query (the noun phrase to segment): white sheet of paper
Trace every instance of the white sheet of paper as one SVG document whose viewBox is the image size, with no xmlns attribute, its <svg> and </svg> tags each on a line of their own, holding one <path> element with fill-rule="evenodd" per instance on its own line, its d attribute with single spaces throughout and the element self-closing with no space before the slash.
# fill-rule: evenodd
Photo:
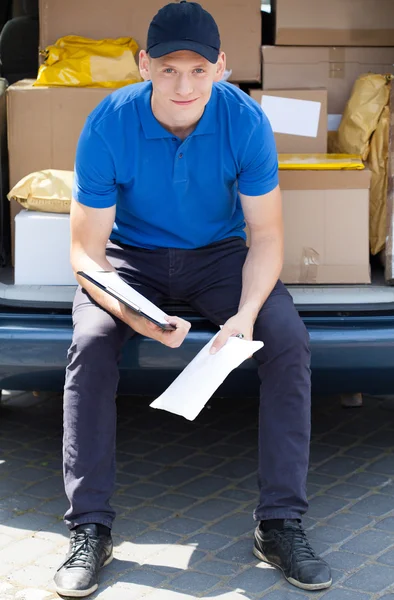
<svg viewBox="0 0 394 600">
<path fill-rule="evenodd" d="M 203 348 L 168 388 L 164 393 L 151 403 L 151 407 L 165 410 L 184 417 L 189 420 L 194 420 L 198 415 L 216 390 L 232 370 L 237 367 L 256 351 L 263 347 L 263 342 L 244 340 L 231 336 L 223 348 L 215 354 L 211 355 L 208 351 L 218 334 L 216 334 Z"/>
<path fill-rule="evenodd" d="M 273 131 L 277 133 L 308 137 L 317 137 L 318 131 L 321 107 L 321 103 L 315 101 L 285 98 L 274 96 L 263 95 L 261 101 L 261 105 L 272 126 Z"/>
<path fill-rule="evenodd" d="M 115 291 L 129 301 L 129 302 L 138 306 L 141 311 L 154 319 L 158 322 L 164 324 L 169 323 L 166 319 L 166 314 L 158 307 L 125 282 L 116 272 L 86 271 L 86 274 L 90 276 L 106 287 Z"/>
</svg>

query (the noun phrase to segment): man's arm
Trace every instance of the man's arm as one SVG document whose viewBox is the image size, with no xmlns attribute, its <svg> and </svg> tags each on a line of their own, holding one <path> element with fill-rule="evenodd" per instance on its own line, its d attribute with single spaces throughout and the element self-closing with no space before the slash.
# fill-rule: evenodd
<svg viewBox="0 0 394 600">
<path fill-rule="evenodd" d="M 130 309 L 85 279 L 77 275 L 77 271 L 98 270 L 106 270 L 115 271 L 114 267 L 110 264 L 106 257 L 106 245 L 112 229 L 115 217 L 115 205 L 108 208 L 91 208 L 72 200 L 70 220 L 71 224 L 71 265 L 78 281 L 94 300 L 107 311 L 111 313 L 126 323 L 136 332 L 145 335 L 173 348 L 180 346 L 190 329 L 189 323 L 177 317 L 169 317 L 168 321 L 178 328 L 174 331 L 165 331 L 144 318 L 139 316 Z"/>
<path fill-rule="evenodd" d="M 240 195 L 246 222 L 250 232 L 250 246 L 243 270 L 242 294 L 238 311 L 248 314 L 255 321 L 261 308 L 277 282 L 283 265 L 283 228 L 281 195 L 279 185 L 274 190 L 262 196 L 256 197 L 251 197 Z"/>
<path fill-rule="evenodd" d="M 242 279 L 242 293 L 237 314 L 232 317 L 226 322 L 211 349 L 212 353 L 218 351 L 226 342 L 230 336 L 242 333 L 246 339 L 253 339 L 253 327 L 260 310 L 278 280 L 283 264 L 283 229 L 281 196 L 279 185 L 269 193 L 259 196 L 248 196 L 240 194 L 241 201 L 245 218 L 250 234 L 250 245 L 247 257 L 243 268 Z"/>
</svg>

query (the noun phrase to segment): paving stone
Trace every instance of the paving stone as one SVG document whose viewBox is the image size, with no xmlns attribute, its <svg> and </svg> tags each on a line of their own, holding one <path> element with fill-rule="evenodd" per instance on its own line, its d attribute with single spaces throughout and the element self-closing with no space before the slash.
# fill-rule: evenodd
<svg viewBox="0 0 394 600">
<path fill-rule="evenodd" d="M 233 588 L 237 588 L 248 594 L 255 594 L 261 595 L 261 593 L 280 581 L 282 577 L 281 573 L 276 569 L 269 566 L 261 562 L 258 567 L 252 567 L 231 579 L 230 578 L 229 585 Z"/>
<path fill-rule="evenodd" d="M 393 502 L 391 497 L 381 494 L 373 494 L 361 500 L 353 505 L 350 510 L 361 514 L 375 516 L 381 516 L 389 512 L 393 509 Z"/>
<path fill-rule="evenodd" d="M 192 482 L 186 484 L 176 489 L 178 492 L 189 496 L 201 498 L 202 497 L 209 496 L 222 489 L 228 485 L 228 481 L 226 479 L 213 476 L 202 476 Z"/>
<path fill-rule="evenodd" d="M 345 511 L 338 514 L 331 518 L 327 521 L 327 525 L 336 527 L 343 528 L 353 531 L 359 530 L 372 524 L 374 521 L 372 517 L 367 517 L 351 512 Z"/>
<path fill-rule="evenodd" d="M 148 590 L 148 588 L 152 588 L 160 586 L 168 577 L 167 575 L 162 575 L 151 570 L 143 569 L 134 569 L 122 574 L 119 581 L 123 584 L 132 584 L 136 586 L 142 586 L 146 587 L 145 594 Z"/>
<path fill-rule="evenodd" d="M 15 541 L 8 547 L 0 550 L 0 563 L 4 562 L 10 564 L 17 565 L 21 565 L 28 560 L 28 562 L 32 562 L 40 556 L 44 555 L 53 550 L 53 544 L 47 541 L 31 537 L 21 540 Z"/>
<path fill-rule="evenodd" d="M 334 486 L 329 488 L 326 493 L 332 496 L 340 497 L 348 499 L 357 499 L 365 495 L 368 491 L 363 487 L 350 484 L 346 482 Z"/>
<path fill-rule="evenodd" d="M 164 493 L 166 489 L 164 486 L 159 486 L 159 485 L 147 482 L 141 482 L 134 484 L 128 488 L 127 493 L 129 495 L 139 497 L 144 499 L 149 498 L 154 498 L 154 497 Z"/>
<path fill-rule="evenodd" d="M 126 538 L 132 539 L 139 535 L 149 527 L 149 524 L 143 522 L 135 519 L 129 518 L 117 518 L 114 523 L 114 532 Z"/>
<path fill-rule="evenodd" d="M 152 502 L 154 506 L 158 506 L 174 510 L 181 510 L 193 505 L 197 501 L 189 497 L 176 494 L 167 493 L 167 494 L 156 497 Z"/>
<path fill-rule="evenodd" d="M 388 518 L 384 518 L 376 523 L 374 526 L 377 529 L 381 529 L 385 531 L 387 531 L 394 532 L 394 517 L 386 517 Z"/>
<path fill-rule="evenodd" d="M 317 464 L 331 457 L 337 453 L 339 449 L 331 447 L 330 445 L 318 444 L 317 443 L 312 445 L 310 453 L 310 464 Z"/>
<path fill-rule="evenodd" d="M 257 471 L 257 461 L 253 461 L 249 459 L 245 459 L 235 459 L 219 467 L 213 471 L 213 474 L 223 477 L 230 478 L 231 480 L 236 479 L 244 478 L 251 474 L 255 474 Z"/>
<path fill-rule="evenodd" d="M 338 587 L 337 589 L 333 589 L 328 591 L 321 596 L 324 600 L 371 600 L 371 596 L 369 594 L 361 593 L 358 591 L 349 590 L 342 588 Z"/>
<path fill-rule="evenodd" d="M 166 548 L 160 552 L 149 557 L 146 564 L 148 565 L 157 571 L 159 567 L 161 571 L 168 571 L 177 573 L 181 570 L 187 570 L 195 567 L 196 563 L 198 563 L 206 557 L 206 553 L 191 546 L 183 544 L 177 544 Z"/>
<path fill-rule="evenodd" d="M 310 596 L 297 592 L 292 589 L 281 588 L 265 593 L 263 596 L 264 600 L 310 600 Z"/>
<path fill-rule="evenodd" d="M 236 563 L 226 562 L 209 558 L 199 562 L 195 567 L 197 571 L 211 574 L 216 575 L 222 577 L 227 577 L 236 575 L 239 571 L 243 569 L 242 565 Z"/>
<path fill-rule="evenodd" d="M 225 458 L 234 457 L 238 457 L 240 453 L 240 448 L 231 444 L 226 444 L 221 443 L 210 446 L 209 451 L 211 455 L 217 456 Z M 257 457 L 257 452 L 256 447 L 243 456 L 254 459 Z"/>
<path fill-rule="evenodd" d="M 371 592 L 377 592 L 385 590 L 389 585 L 393 583 L 393 570 L 389 567 L 381 565 L 370 565 L 363 568 L 357 573 L 344 581 L 346 586 L 360 591 Z"/>
<path fill-rule="evenodd" d="M 332 568 L 342 570 L 348 572 L 352 571 L 362 566 L 365 561 L 365 557 L 360 555 L 349 552 L 343 551 L 343 549 L 326 554 L 324 558 Z"/>
<path fill-rule="evenodd" d="M 392 549 L 380 556 L 377 560 L 380 563 L 391 566 L 394 566 L 394 549 Z"/>
<path fill-rule="evenodd" d="M 352 456 L 360 459 L 367 460 L 373 459 L 380 455 L 382 451 L 381 449 L 372 447 L 371 446 L 367 446 L 360 444 L 347 449 L 343 453 L 343 455 L 348 456 Z"/>
<path fill-rule="evenodd" d="M 216 557 L 219 559 L 238 563 L 243 564 L 255 563 L 257 565 L 259 562 L 254 556 L 252 552 L 253 544 L 253 539 L 243 539 L 236 542 L 225 548 L 216 554 Z"/>
<path fill-rule="evenodd" d="M 15 570 L 10 574 L 9 579 L 11 582 L 20 586 L 27 586 L 43 588 L 47 588 L 52 582 L 52 575 L 48 568 L 35 565 L 29 565 L 19 569 Z"/>
<path fill-rule="evenodd" d="M 227 489 L 219 494 L 220 497 L 230 500 L 232 500 L 244 503 L 249 501 L 254 500 L 257 506 L 258 499 L 258 495 L 257 490 L 253 492 L 247 490 L 239 489 L 233 488 L 235 489 Z"/>
<path fill-rule="evenodd" d="M 170 510 L 167 510 L 163 508 L 160 508 L 152 506 L 142 506 L 142 507 L 132 510 L 127 518 L 127 520 L 130 518 L 137 521 L 144 521 L 147 523 L 156 523 L 165 519 L 169 518 L 174 513 Z"/>
<path fill-rule="evenodd" d="M 39 468 L 31 466 L 27 466 L 21 469 L 15 470 L 12 474 L 12 478 L 17 480 L 22 481 L 27 484 L 28 483 L 36 482 L 43 479 L 47 478 L 51 475 L 50 471 L 43 468 Z"/>
<path fill-rule="evenodd" d="M 7 497 L 5 496 L 13 495 L 21 490 L 27 486 L 26 482 L 9 478 L 10 477 L 5 477 L 0 480 L 0 498 Z"/>
<path fill-rule="evenodd" d="M 119 450 L 129 453 L 133 455 L 140 456 L 147 455 L 155 450 L 159 449 L 159 445 L 141 440 L 131 440 L 118 445 Z"/>
<path fill-rule="evenodd" d="M 62 477 L 60 475 L 56 475 L 37 483 L 30 486 L 25 489 L 25 493 L 35 497 L 47 499 L 58 496 L 63 493 L 64 495 L 64 486 Z"/>
<path fill-rule="evenodd" d="M 347 479 L 347 483 L 363 486 L 368 488 L 372 488 L 381 486 L 387 483 L 388 479 L 387 476 L 379 475 L 380 474 L 371 473 L 367 471 L 363 472 L 356 473 L 348 478 Z"/>
<path fill-rule="evenodd" d="M 150 453 L 146 457 L 146 459 L 155 463 L 166 465 L 171 465 L 186 458 L 187 456 L 195 453 L 195 450 L 184 446 L 174 444 L 164 447 L 162 447 Z"/>
<path fill-rule="evenodd" d="M 314 518 L 328 518 L 332 514 L 342 509 L 348 505 L 348 500 L 340 499 L 324 495 L 316 496 L 310 501 L 309 511 L 308 509 L 308 515 Z"/>
<path fill-rule="evenodd" d="M 180 575 L 171 580 L 171 587 L 176 590 L 180 590 L 194 595 L 206 592 L 215 586 L 220 582 L 220 578 L 216 576 L 190 571 Z"/>
<path fill-rule="evenodd" d="M 236 484 L 237 488 L 243 490 L 249 490 L 253 492 L 256 492 L 258 488 L 257 480 L 257 476 L 258 475 L 254 474 L 249 477 L 240 481 Z"/>
<path fill-rule="evenodd" d="M 123 469 L 129 474 L 138 477 L 148 477 L 154 474 L 159 472 L 161 467 L 159 465 L 149 462 L 141 460 L 133 460 L 126 465 L 128 466 Z"/>
<path fill-rule="evenodd" d="M 213 552 L 218 550 L 229 544 L 233 538 L 211 533 L 207 533 L 203 532 L 192 536 L 187 539 L 184 544 L 190 545 L 207 552 Z"/>
<path fill-rule="evenodd" d="M 190 457 L 183 461 L 183 465 L 184 464 L 206 470 L 210 470 L 223 464 L 224 461 L 222 457 L 218 457 L 213 455 L 201 454 L 197 454 Z"/>
<path fill-rule="evenodd" d="M 190 519 L 183 517 L 175 517 L 161 524 L 161 529 L 175 533 L 182 536 L 189 535 L 203 528 L 205 524 L 204 522 L 194 519 Z"/>
<path fill-rule="evenodd" d="M 314 484 L 322 486 L 326 486 L 335 484 L 337 480 L 334 476 L 324 475 L 320 473 L 316 473 L 314 470 L 310 470 L 308 474 L 308 482 Z"/>
<path fill-rule="evenodd" d="M 342 549 L 350 552 L 354 552 L 360 554 L 373 555 L 383 551 L 384 549 L 394 545 L 394 535 L 385 534 L 380 531 L 369 530 L 371 531 L 366 531 L 357 535 L 352 539 L 341 546 Z"/>
<path fill-rule="evenodd" d="M 218 431 L 207 429 L 203 431 L 197 431 L 187 436 L 182 438 L 181 444 L 186 446 L 198 449 L 216 443 L 222 439 L 222 434 Z"/>
<path fill-rule="evenodd" d="M 228 501 L 221 499 L 211 499 L 196 505 L 188 510 L 185 515 L 189 517 L 206 521 L 212 521 L 224 516 L 229 513 L 239 509 L 239 505 L 237 503 Z"/>
<path fill-rule="evenodd" d="M 382 474 L 391 476 L 394 475 L 394 462 L 392 456 L 386 456 L 380 459 L 379 459 L 373 463 L 369 466 L 365 469 L 369 472 Z"/>
<path fill-rule="evenodd" d="M 354 472 L 359 468 L 363 466 L 363 462 L 361 460 L 351 457 L 335 457 L 320 465 L 316 467 L 316 471 L 320 473 L 340 477 L 347 475 Z"/>
<path fill-rule="evenodd" d="M 212 525 L 209 529 L 210 532 L 216 533 L 220 533 L 224 535 L 240 536 L 253 531 L 255 524 L 253 520 L 250 515 L 241 513 L 237 513 L 220 521 Z"/>
<path fill-rule="evenodd" d="M 392 592 L 379 597 L 379 600 L 394 600 L 394 587 Z"/>
<path fill-rule="evenodd" d="M 394 440 L 393 435 L 391 431 L 379 431 L 364 439 L 363 443 L 367 445 L 375 446 L 379 448 L 385 449 L 394 447 Z"/>
<path fill-rule="evenodd" d="M 156 483 L 161 484 L 168 486 L 178 486 L 186 483 L 198 476 L 201 475 L 201 470 L 191 467 L 176 466 L 172 467 L 169 467 L 159 473 L 155 475 L 154 480 Z"/>
<path fill-rule="evenodd" d="M 309 532 L 309 538 L 312 540 L 317 540 L 334 544 L 341 542 L 352 534 L 349 531 L 335 527 L 329 526 L 317 526 Z"/>
</svg>

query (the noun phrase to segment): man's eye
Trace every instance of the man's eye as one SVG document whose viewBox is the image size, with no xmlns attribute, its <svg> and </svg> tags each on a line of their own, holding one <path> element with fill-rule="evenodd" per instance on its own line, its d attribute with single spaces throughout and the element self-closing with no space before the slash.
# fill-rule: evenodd
<svg viewBox="0 0 394 600">
<path fill-rule="evenodd" d="M 173 69 L 171 68 L 167 68 L 163 71 L 166 73 L 172 73 L 173 71 Z"/>
<path fill-rule="evenodd" d="M 204 69 L 200 68 L 196 69 L 195 68 L 195 72 L 199 74 L 202 73 L 204 73 Z"/>
</svg>

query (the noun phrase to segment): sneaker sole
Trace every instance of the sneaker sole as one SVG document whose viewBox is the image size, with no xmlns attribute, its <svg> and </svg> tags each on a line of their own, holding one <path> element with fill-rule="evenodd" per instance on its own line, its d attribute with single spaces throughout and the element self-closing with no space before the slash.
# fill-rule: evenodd
<svg viewBox="0 0 394 600">
<path fill-rule="evenodd" d="M 56 587 L 56 593 L 62 596 L 72 597 L 78 598 L 85 597 L 95 592 L 98 588 L 98 584 L 94 584 L 91 588 L 84 590 L 70 590 L 62 588 Z M 112 552 L 111 554 L 102 566 L 101 569 L 111 563 L 114 558 Z"/>
<path fill-rule="evenodd" d="M 330 587 L 332 583 L 332 578 L 327 582 L 316 584 L 305 584 L 291 577 L 287 577 L 283 570 L 281 566 L 269 560 L 254 546 L 253 549 L 253 553 L 258 559 L 279 569 L 282 573 L 285 578 L 289 583 L 298 588 L 311 591 L 321 590 Z"/>
</svg>

